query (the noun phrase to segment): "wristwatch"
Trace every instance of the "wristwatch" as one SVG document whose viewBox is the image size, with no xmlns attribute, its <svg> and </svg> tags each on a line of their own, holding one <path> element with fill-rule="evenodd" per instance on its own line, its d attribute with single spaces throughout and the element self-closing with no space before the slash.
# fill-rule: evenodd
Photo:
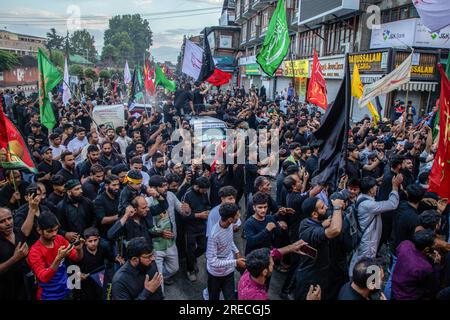
<svg viewBox="0 0 450 320">
<path fill-rule="evenodd" d="M 342 209 L 342 207 L 340 206 L 333 206 L 333 210 L 336 211 L 341 211 Z"/>
</svg>

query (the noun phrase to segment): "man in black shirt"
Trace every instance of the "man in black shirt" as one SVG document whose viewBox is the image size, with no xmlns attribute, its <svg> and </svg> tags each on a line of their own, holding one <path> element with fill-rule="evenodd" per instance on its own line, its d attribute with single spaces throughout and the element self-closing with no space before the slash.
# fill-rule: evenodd
<svg viewBox="0 0 450 320">
<path fill-rule="evenodd" d="M 72 180 L 78 179 L 78 174 L 75 169 L 75 160 L 72 152 L 68 151 L 64 151 L 61 155 L 62 168 L 57 174 L 57 175 L 61 175 L 65 180 L 65 182 Z"/>
<path fill-rule="evenodd" d="M 206 99 L 205 101 L 205 96 L 209 90 L 212 86 L 212 85 L 209 86 L 205 88 L 200 82 L 196 82 L 195 85 L 194 83 L 195 87 L 193 94 L 193 102 L 195 113 L 198 114 L 204 111 L 206 111 L 205 107 Z"/>
<path fill-rule="evenodd" d="M 0 300 L 26 300 L 27 296 L 25 287 L 23 270 L 24 270 L 25 259 L 28 253 L 29 248 L 26 242 L 26 238 L 23 234 L 20 228 L 14 228 L 13 216 L 10 210 L 6 208 L 0 208 Z"/>
<path fill-rule="evenodd" d="M 182 216 L 183 225 L 186 233 L 186 249 L 187 271 L 188 279 L 193 282 L 197 280 L 196 274 L 198 271 L 197 262 L 197 258 L 204 254 L 206 247 L 206 226 L 209 213 L 211 206 L 210 206 L 207 193 L 210 186 L 208 178 L 204 177 L 199 177 L 194 181 L 193 186 L 185 195 L 183 201 L 187 203 L 191 209 L 191 214 L 187 216 Z"/>
<path fill-rule="evenodd" d="M 118 212 L 119 200 L 120 186 L 119 177 L 115 175 L 105 177 L 105 191 L 98 195 L 94 202 L 94 205 L 97 223 L 100 232 L 100 236 L 105 239 L 107 238 L 107 233 L 111 226 L 119 219 Z"/>
<path fill-rule="evenodd" d="M 161 287 L 163 280 L 162 274 L 158 272 L 155 259 L 152 243 L 141 237 L 132 239 L 128 244 L 127 253 L 129 259 L 117 272 L 114 277 L 112 283 L 112 300 L 162 300 L 163 296 Z"/>
<path fill-rule="evenodd" d="M 92 201 L 97 197 L 100 186 L 103 181 L 104 177 L 104 169 L 101 165 L 97 164 L 91 167 L 90 172 L 90 177 L 82 184 L 83 195 Z"/>
<path fill-rule="evenodd" d="M 40 150 L 43 157 L 43 161 L 38 165 L 38 171 L 44 175 L 40 178 L 37 178 L 37 181 L 41 182 L 45 185 L 47 193 L 50 194 L 52 190 L 51 180 L 53 175 L 59 172 L 63 168 L 60 162 L 53 159 L 52 149 L 49 147 L 44 147 Z"/>
<path fill-rule="evenodd" d="M 314 172 L 318 169 L 318 165 L 319 147 L 316 141 L 311 144 L 312 153 L 310 157 L 306 160 L 306 170 L 309 174 L 311 178 L 312 177 Z"/>
<path fill-rule="evenodd" d="M 352 281 L 345 284 L 341 289 L 338 296 L 338 300 L 350 300 L 354 301 L 375 300 L 386 300 L 385 296 L 380 291 L 379 287 L 383 282 L 384 274 L 382 265 L 375 259 L 368 258 L 364 258 L 357 262 L 354 268 Z M 371 283 L 370 278 L 372 277 L 374 270 L 373 268 L 377 268 L 380 272 L 374 274 L 380 276 L 375 279 L 375 283 Z"/>
<path fill-rule="evenodd" d="M 95 145 L 90 145 L 87 149 L 87 159 L 80 163 L 76 168 L 78 175 L 81 179 L 85 178 L 89 176 L 91 167 L 97 164 L 99 164 L 99 159 L 100 155 L 99 152 L 99 148 Z"/>
<path fill-rule="evenodd" d="M 185 89 L 178 89 L 175 93 L 175 99 L 174 104 L 177 111 L 177 115 L 181 115 L 181 110 L 183 109 L 184 114 L 188 114 L 190 113 L 195 114 L 195 112 L 193 104 L 193 98 L 191 92 L 191 88 L 190 84 L 186 84 L 184 88 Z"/>
<path fill-rule="evenodd" d="M 75 241 L 77 237 L 82 235 L 84 230 L 95 225 L 95 215 L 93 203 L 83 195 L 82 187 L 79 180 L 70 180 L 64 185 L 67 193 L 62 201 L 57 206 L 58 217 L 61 225 L 60 232 L 68 241 Z"/>
<path fill-rule="evenodd" d="M 107 232 L 107 236 L 109 240 L 114 241 L 123 236 L 127 242 L 136 237 L 143 237 L 150 243 L 152 243 L 152 236 L 150 231 L 153 227 L 153 220 L 151 216 L 147 217 L 150 210 L 146 199 L 142 196 L 138 196 L 132 200 L 129 206 L 125 210 L 125 214 L 118 220 L 114 224 Z"/>
<path fill-rule="evenodd" d="M 108 141 L 104 141 L 101 145 L 101 152 L 99 160 L 100 164 L 104 167 L 109 167 L 107 166 L 113 167 L 118 164 L 122 163 L 122 160 L 120 156 L 120 152 L 119 154 L 113 152 L 112 143 Z"/>
<path fill-rule="evenodd" d="M 295 136 L 294 141 L 299 143 L 301 146 L 305 146 L 308 145 L 307 136 L 307 129 L 308 129 L 306 121 L 300 121 L 298 127 L 298 131 L 296 135 Z"/>
<path fill-rule="evenodd" d="M 326 214 L 327 208 L 324 202 L 315 196 L 304 201 L 302 205 L 302 211 L 308 217 L 301 222 L 299 230 L 299 239 L 304 241 L 317 250 L 317 255 L 315 259 L 306 255 L 301 255 L 299 265 L 296 274 L 295 300 L 304 300 L 311 285 L 320 285 L 324 298 L 328 300 L 328 284 L 330 261 L 330 257 L 329 240 L 335 238 L 340 234 L 342 226 L 342 214 L 345 203 L 341 200 L 332 200 L 333 212 L 330 223 L 323 224 L 327 218 Z"/>
<path fill-rule="evenodd" d="M 149 177 L 156 175 L 164 176 L 165 163 L 165 159 L 164 154 L 160 153 L 161 152 L 156 152 L 152 157 L 152 167 L 148 172 Z"/>
<path fill-rule="evenodd" d="M 346 170 L 346 173 L 350 180 L 351 179 L 361 179 L 361 168 L 362 166 L 359 160 L 359 150 L 357 146 L 353 144 L 349 144 L 347 150 L 348 148 L 348 158 Z"/>
<path fill-rule="evenodd" d="M 53 192 L 48 196 L 47 201 L 53 205 L 55 208 L 59 202 L 63 200 L 65 193 L 65 187 L 64 189 L 65 182 L 65 178 L 60 175 L 54 175 L 51 181 Z"/>
<path fill-rule="evenodd" d="M 5 207 L 11 210 L 15 210 L 25 203 L 24 199 L 26 192 L 26 190 L 29 184 L 22 180 L 22 176 L 19 170 L 6 170 L 5 174 L 7 182 L 0 190 L 0 207 Z"/>
</svg>

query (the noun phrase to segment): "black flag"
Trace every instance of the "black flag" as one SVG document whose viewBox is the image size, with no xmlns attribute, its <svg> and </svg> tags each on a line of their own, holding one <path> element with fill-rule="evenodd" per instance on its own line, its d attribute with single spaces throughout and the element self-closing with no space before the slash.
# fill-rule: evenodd
<svg viewBox="0 0 450 320">
<path fill-rule="evenodd" d="M 132 78 L 132 83 L 130 93 L 129 104 L 133 103 L 136 100 L 142 99 L 143 95 L 142 93 L 142 89 L 139 82 L 138 72 L 138 68 L 137 66 L 134 70 Z"/>
<path fill-rule="evenodd" d="M 199 76 L 197 80 L 199 82 L 203 82 L 207 80 L 214 72 L 215 68 L 215 64 L 212 55 L 208 39 L 205 31 L 204 44 L 204 49 L 202 59 L 202 64 Z"/>
<path fill-rule="evenodd" d="M 337 184 L 339 178 L 345 171 L 347 149 L 348 143 L 348 133 L 350 126 L 351 87 L 351 81 L 349 64 L 347 54 L 346 61 L 345 76 L 334 102 L 327 109 L 320 127 L 313 135 L 317 140 L 320 147 L 320 153 L 318 162 L 318 169 L 315 176 L 312 180 L 313 184 L 322 184 L 329 183 L 334 185 Z"/>
</svg>

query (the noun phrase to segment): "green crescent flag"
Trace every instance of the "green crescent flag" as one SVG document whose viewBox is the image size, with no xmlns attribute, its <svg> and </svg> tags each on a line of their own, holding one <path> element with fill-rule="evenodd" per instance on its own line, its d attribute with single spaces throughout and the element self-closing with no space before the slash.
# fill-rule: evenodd
<svg viewBox="0 0 450 320">
<path fill-rule="evenodd" d="M 173 92 L 176 91 L 176 86 L 175 82 L 168 79 L 166 77 L 164 73 L 160 67 L 156 63 L 156 77 L 155 86 L 160 85 L 166 89 Z"/>
<path fill-rule="evenodd" d="M 283 0 L 279 0 L 275 11 L 270 21 L 261 51 L 257 54 L 256 59 L 258 63 L 266 74 L 272 77 L 283 61 L 288 51 L 290 45 L 290 41 L 288 29 L 288 25 L 286 17 L 286 13 Z"/>
<path fill-rule="evenodd" d="M 45 54 L 41 49 L 38 49 L 38 58 L 39 80 L 39 97 L 40 113 L 41 123 L 50 130 L 54 128 L 56 124 L 55 116 L 48 95 L 63 79 L 62 75 L 57 68 L 53 65 Z"/>
</svg>

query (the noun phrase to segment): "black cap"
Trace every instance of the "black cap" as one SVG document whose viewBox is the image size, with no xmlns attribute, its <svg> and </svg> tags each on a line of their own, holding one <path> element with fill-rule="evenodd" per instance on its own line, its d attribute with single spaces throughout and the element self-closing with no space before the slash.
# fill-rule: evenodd
<svg viewBox="0 0 450 320">
<path fill-rule="evenodd" d="M 45 146 L 41 148 L 40 153 L 41 154 L 45 154 L 48 150 L 52 150 L 52 148 L 48 146 Z"/>
</svg>

